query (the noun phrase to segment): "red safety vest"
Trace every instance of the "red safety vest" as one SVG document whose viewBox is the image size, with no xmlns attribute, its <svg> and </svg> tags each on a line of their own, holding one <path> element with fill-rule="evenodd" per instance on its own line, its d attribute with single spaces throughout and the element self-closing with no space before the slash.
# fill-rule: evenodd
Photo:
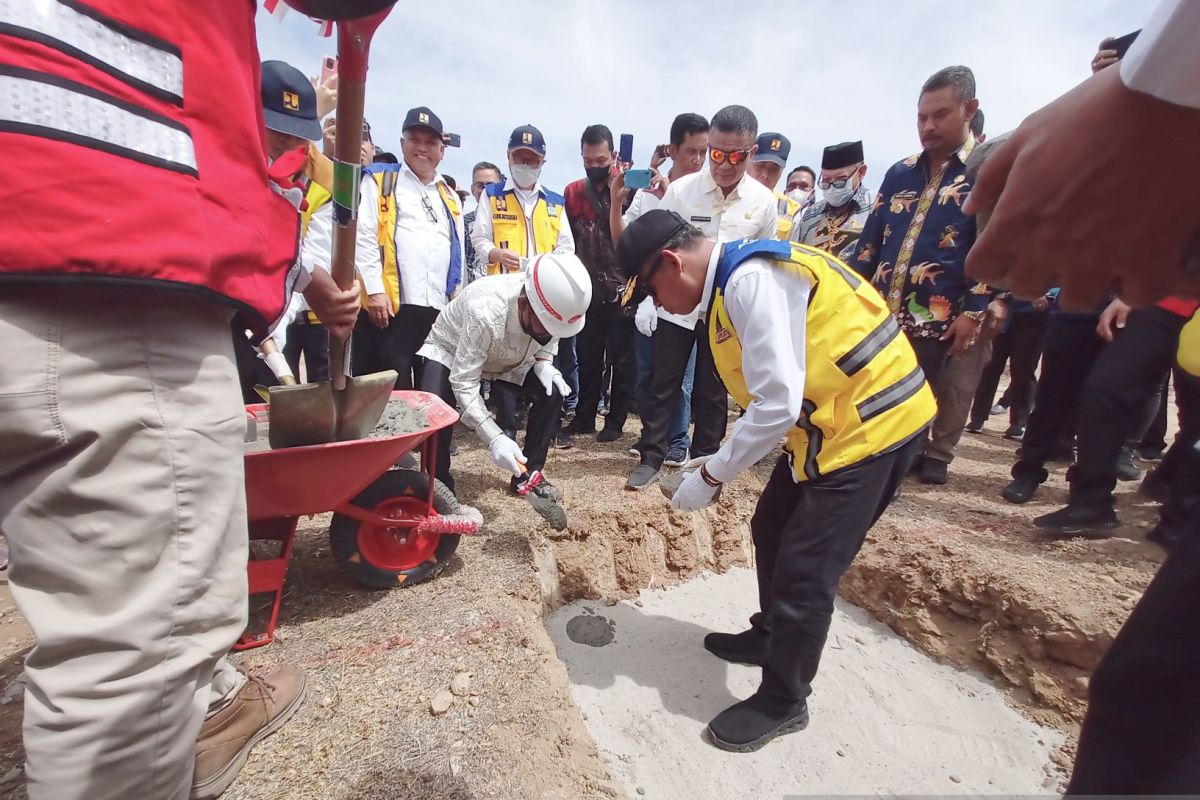
<svg viewBox="0 0 1200 800">
<path fill-rule="evenodd" d="M 0 271 L 0 281 L 67 280 L 84 283 L 177 288 L 228 302 L 245 312 L 247 323 L 261 331 L 283 312 L 297 250 L 299 217 L 292 205 L 268 187 L 253 0 L 28 0 L 11 4 L 0 28 Z"/>
</svg>

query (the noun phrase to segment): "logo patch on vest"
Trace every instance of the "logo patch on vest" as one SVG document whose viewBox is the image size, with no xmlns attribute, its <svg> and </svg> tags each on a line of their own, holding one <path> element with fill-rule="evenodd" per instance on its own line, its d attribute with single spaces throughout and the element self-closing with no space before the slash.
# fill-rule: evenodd
<svg viewBox="0 0 1200 800">
<path fill-rule="evenodd" d="M 547 212 L 548 216 L 553 217 L 558 216 L 559 210 L 557 206 L 547 205 Z"/>
<path fill-rule="evenodd" d="M 496 211 L 507 211 L 507 200 L 505 196 L 502 195 L 496 198 Z"/>
<path fill-rule="evenodd" d="M 733 333 L 729 328 L 722 324 L 718 315 L 715 319 L 716 328 L 715 331 L 715 340 L 717 344 L 722 344 L 732 339 L 733 337 Z"/>
<path fill-rule="evenodd" d="M 511 214 L 504 214 L 498 213 L 494 215 L 494 219 L 498 220 L 513 221 L 518 221 L 518 216 Z"/>
<path fill-rule="evenodd" d="M 711 216 L 690 216 L 690 222 L 708 223 L 712 220 Z"/>
</svg>

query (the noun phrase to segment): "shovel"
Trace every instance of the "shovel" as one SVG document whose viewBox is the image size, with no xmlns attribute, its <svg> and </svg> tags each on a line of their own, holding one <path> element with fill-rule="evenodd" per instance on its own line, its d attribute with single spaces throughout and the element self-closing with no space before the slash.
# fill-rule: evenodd
<svg viewBox="0 0 1200 800">
<path fill-rule="evenodd" d="M 288 386 L 275 386 L 270 389 L 270 444 L 275 449 L 365 438 L 374 430 L 390 398 L 398 375 L 392 370 L 348 378 L 350 339 L 330 340 L 330 381 Z M 340 289 L 349 289 L 353 284 L 364 101 L 368 54 L 372 35 L 391 9 L 391 5 L 361 18 L 338 21 L 339 88 L 336 115 L 337 130 L 332 198 L 334 219 L 331 276 Z"/>
</svg>

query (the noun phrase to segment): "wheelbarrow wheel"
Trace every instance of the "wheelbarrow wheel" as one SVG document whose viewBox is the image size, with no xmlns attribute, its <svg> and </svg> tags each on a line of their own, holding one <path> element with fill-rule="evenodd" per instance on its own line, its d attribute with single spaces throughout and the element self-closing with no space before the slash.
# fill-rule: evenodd
<svg viewBox="0 0 1200 800">
<path fill-rule="evenodd" d="M 358 583 L 371 588 L 390 588 L 415 584 L 431 579 L 444 568 L 458 547 L 460 535 L 414 533 L 410 530 L 378 526 L 335 513 L 330 526 L 331 549 L 337 561 Z M 393 469 L 384 473 L 350 502 L 379 514 L 412 518 L 426 516 L 430 476 L 423 472 L 405 469 Z M 433 508 L 439 514 L 453 514 L 460 508 L 457 499 L 445 485 L 435 480 Z"/>
</svg>

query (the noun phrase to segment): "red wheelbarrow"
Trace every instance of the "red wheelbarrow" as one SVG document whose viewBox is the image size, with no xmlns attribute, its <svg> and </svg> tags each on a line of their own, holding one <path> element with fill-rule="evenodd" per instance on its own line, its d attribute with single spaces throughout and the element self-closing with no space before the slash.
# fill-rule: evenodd
<svg viewBox="0 0 1200 800">
<path fill-rule="evenodd" d="M 258 431 L 258 442 L 248 444 L 244 459 L 250 540 L 275 542 L 271 557 L 255 558 L 253 550 L 247 567 L 250 597 L 269 595 L 269 619 L 255 631 L 255 618 L 234 649 L 244 650 L 273 642 L 288 564 L 299 516 L 334 511 L 330 531 L 331 549 L 337 561 L 358 583 L 371 588 L 389 588 L 414 584 L 435 577 L 456 551 L 461 534 L 477 533 L 478 521 L 455 516 L 461 508 L 450 490 L 434 478 L 436 467 L 436 433 L 456 423 L 459 415 L 436 395 L 415 391 L 395 391 L 392 400 L 406 402 L 426 419 L 429 426 L 416 432 L 394 436 L 270 450 L 262 429 L 270 423 L 268 405 L 251 405 L 246 408 Z M 392 468 L 398 460 L 420 447 L 422 470 Z"/>
</svg>

